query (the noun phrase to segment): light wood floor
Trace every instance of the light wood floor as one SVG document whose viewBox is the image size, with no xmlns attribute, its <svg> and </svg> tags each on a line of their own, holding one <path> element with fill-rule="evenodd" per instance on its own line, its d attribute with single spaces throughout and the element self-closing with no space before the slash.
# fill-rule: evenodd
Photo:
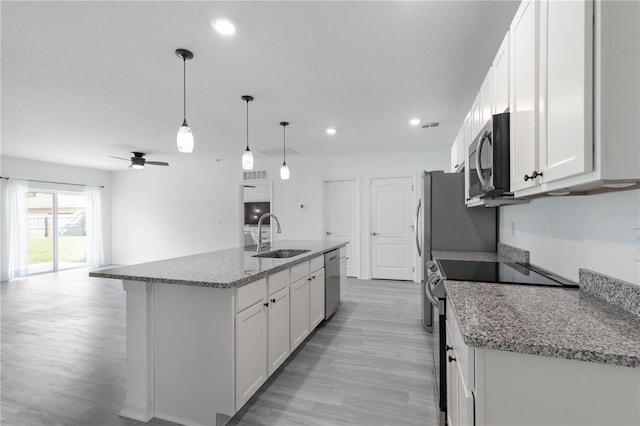
<svg viewBox="0 0 640 426">
<path fill-rule="evenodd" d="M 316 330 L 231 421 L 230 425 L 436 425 L 437 419 L 432 370 L 431 346 L 437 343 L 420 326 L 420 296 L 418 284 L 405 282 L 349 280 L 349 289 L 335 315 Z M 64 425 L 138 425 L 142 423 L 117 416 L 125 396 L 125 294 L 119 281 L 87 277 L 87 269 L 35 276 L 1 284 L 1 425 L 11 426 Z M 154 418 L 148 425 L 166 426 L 174 424 Z"/>
</svg>

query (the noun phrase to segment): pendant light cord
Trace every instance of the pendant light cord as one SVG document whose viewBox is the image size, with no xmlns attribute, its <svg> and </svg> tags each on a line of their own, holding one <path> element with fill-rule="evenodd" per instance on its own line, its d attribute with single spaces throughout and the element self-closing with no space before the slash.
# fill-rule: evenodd
<svg viewBox="0 0 640 426">
<path fill-rule="evenodd" d="M 249 146 L 249 108 L 248 110 L 249 99 L 247 99 L 246 102 L 246 131 L 247 145 L 246 150 L 249 151 L 250 151 Z"/>
<path fill-rule="evenodd" d="M 186 124 L 186 59 L 187 58 L 183 57 L 183 116 L 184 114 L 183 120 Z"/>
<path fill-rule="evenodd" d="M 283 165 L 287 164 L 286 163 L 286 125 L 283 125 Z"/>
</svg>

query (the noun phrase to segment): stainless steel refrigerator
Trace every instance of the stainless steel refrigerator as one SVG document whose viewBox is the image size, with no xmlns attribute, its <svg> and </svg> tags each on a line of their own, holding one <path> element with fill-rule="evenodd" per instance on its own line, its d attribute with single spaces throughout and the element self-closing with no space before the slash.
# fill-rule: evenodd
<svg viewBox="0 0 640 426">
<path fill-rule="evenodd" d="M 416 217 L 422 216 L 422 239 L 418 234 L 416 240 L 421 257 L 424 274 L 421 287 L 422 293 L 422 316 L 423 324 L 429 332 L 433 330 L 433 307 L 426 298 L 424 289 L 428 276 L 426 265 L 432 258 L 432 251 L 496 251 L 497 237 L 497 208 L 489 208 L 479 207 L 467 208 L 465 204 L 465 184 L 464 173 L 447 173 L 440 171 L 423 173 L 423 197 L 419 202 Z"/>
</svg>

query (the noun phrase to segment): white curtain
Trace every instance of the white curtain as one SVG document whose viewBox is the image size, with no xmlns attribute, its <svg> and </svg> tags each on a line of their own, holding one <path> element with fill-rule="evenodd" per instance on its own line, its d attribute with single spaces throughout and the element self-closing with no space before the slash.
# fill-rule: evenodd
<svg viewBox="0 0 640 426">
<path fill-rule="evenodd" d="M 101 191 L 97 188 L 86 188 L 85 191 L 87 198 L 86 226 L 87 236 L 87 264 L 90 266 L 98 266 L 104 263 L 104 254 L 102 232 L 101 207 Z"/>
<path fill-rule="evenodd" d="M 3 215 L 5 219 L 5 231 L 7 236 L 8 246 L 8 258 L 7 273 L 9 279 L 27 275 L 28 271 L 27 222 L 27 198 L 28 186 L 25 181 L 11 179 L 7 181 L 5 195 Z"/>
</svg>

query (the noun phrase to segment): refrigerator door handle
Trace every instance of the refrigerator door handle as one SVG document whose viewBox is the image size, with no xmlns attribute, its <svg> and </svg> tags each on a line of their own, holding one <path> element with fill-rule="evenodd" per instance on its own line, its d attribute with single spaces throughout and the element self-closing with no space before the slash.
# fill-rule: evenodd
<svg viewBox="0 0 640 426">
<path fill-rule="evenodd" d="M 415 228 L 415 238 L 418 255 L 418 256 L 422 256 L 422 249 L 420 245 L 420 241 L 419 234 L 420 236 L 419 227 L 419 219 L 421 207 L 421 199 L 418 199 L 418 204 L 416 212 L 415 225 L 414 230 Z"/>
</svg>

